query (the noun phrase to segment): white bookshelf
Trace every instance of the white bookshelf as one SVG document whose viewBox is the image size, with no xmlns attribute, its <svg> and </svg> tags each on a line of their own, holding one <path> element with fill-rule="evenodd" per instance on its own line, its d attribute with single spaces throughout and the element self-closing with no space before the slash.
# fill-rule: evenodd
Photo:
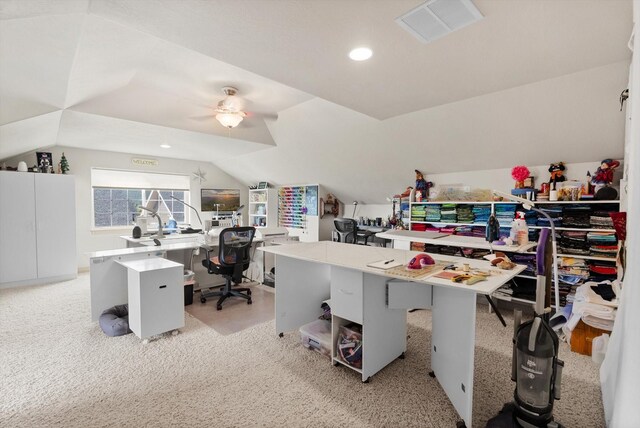
<svg viewBox="0 0 640 428">
<path fill-rule="evenodd" d="M 249 226 L 260 227 L 273 227 L 276 225 L 277 217 L 277 194 L 276 190 L 267 188 L 268 189 L 249 189 L 249 211 L 248 209 Z"/>
</svg>

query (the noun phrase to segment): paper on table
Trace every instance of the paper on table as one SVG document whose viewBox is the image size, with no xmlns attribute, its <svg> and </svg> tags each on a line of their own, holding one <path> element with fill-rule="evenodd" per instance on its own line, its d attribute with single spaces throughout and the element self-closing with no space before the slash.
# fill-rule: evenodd
<svg viewBox="0 0 640 428">
<path fill-rule="evenodd" d="M 367 266 L 370 267 L 381 269 L 390 269 L 399 266 L 400 266 L 404 263 L 398 261 L 382 260 L 374 262 L 368 263 Z"/>
</svg>

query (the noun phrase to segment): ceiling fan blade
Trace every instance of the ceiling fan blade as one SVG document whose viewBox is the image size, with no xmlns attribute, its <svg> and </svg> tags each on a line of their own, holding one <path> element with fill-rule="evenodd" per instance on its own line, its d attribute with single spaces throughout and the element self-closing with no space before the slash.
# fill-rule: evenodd
<svg viewBox="0 0 640 428">
<path fill-rule="evenodd" d="M 215 113 L 214 115 L 194 116 L 189 117 L 188 119 L 195 121 L 202 122 L 208 121 L 215 120 Z"/>
<path fill-rule="evenodd" d="M 247 118 L 250 118 L 276 120 L 278 119 L 278 114 L 276 113 L 270 113 L 250 112 L 246 112 L 247 116 Z"/>
</svg>

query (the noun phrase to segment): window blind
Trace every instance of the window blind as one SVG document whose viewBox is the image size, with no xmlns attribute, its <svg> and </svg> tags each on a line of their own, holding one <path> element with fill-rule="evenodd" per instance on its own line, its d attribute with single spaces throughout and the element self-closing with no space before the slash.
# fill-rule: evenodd
<svg viewBox="0 0 640 428">
<path fill-rule="evenodd" d="M 95 188 L 145 189 L 172 190 L 190 190 L 190 176 L 188 175 L 165 173 L 156 173 L 107 169 L 93 168 L 91 171 L 91 185 Z"/>
</svg>

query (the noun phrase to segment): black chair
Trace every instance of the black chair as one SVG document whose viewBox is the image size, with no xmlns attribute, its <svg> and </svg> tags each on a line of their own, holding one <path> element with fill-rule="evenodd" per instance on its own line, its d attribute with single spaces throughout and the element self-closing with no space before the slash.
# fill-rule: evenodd
<svg viewBox="0 0 640 428">
<path fill-rule="evenodd" d="M 356 220 L 347 218 L 334 219 L 334 224 L 338 237 L 337 242 L 357 244 L 361 243 L 367 245 L 369 237 L 373 234 L 371 232 L 358 229 Z"/>
<path fill-rule="evenodd" d="M 209 274 L 222 275 L 226 281 L 225 286 L 221 290 L 207 293 L 203 291 L 201 295 L 201 302 L 205 304 L 207 297 L 220 296 L 216 306 L 218 311 L 222 309 L 222 303 L 228 298 L 232 296 L 239 297 L 246 299 L 248 304 L 252 304 L 251 295 L 251 290 L 247 288 L 233 288 L 233 284 L 238 284 L 242 282 L 243 277 L 243 273 L 249 266 L 251 261 L 250 250 L 255 231 L 255 227 L 238 227 L 224 229 L 220 232 L 219 239 L 218 257 L 211 257 L 209 249 L 206 252 L 206 259 L 202 261 L 203 266 L 206 267 Z"/>
</svg>

